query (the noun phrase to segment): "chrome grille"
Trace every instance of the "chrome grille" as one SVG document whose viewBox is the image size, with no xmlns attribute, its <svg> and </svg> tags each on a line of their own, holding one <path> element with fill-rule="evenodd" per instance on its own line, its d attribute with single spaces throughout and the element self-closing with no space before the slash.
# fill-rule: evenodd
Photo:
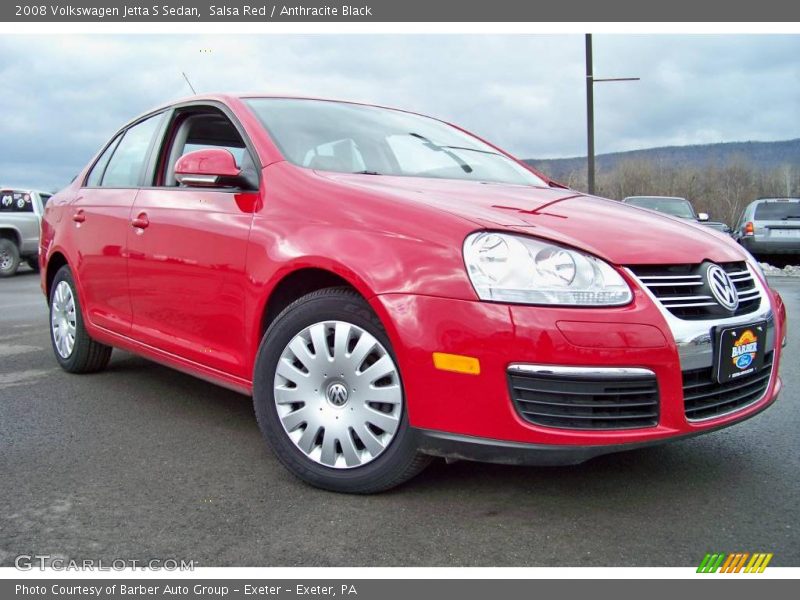
<svg viewBox="0 0 800 600">
<path fill-rule="evenodd" d="M 749 314 L 757 310 L 761 301 L 761 294 L 745 262 L 720 263 L 735 286 L 739 297 L 739 305 L 735 311 L 730 311 L 721 306 L 714 298 L 705 277 L 705 272 L 708 263 L 692 265 L 650 265 L 628 267 L 636 276 L 670 313 L 679 318 L 689 320 L 716 319 Z"/>
</svg>

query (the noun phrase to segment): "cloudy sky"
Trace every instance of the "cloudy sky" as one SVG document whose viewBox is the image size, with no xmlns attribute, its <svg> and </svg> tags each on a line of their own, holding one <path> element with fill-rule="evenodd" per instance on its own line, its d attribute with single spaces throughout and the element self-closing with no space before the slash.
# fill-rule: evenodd
<svg viewBox="0 0 800 600">
<path fill-rule="evenodd" d="M 66 184 L 120 125 L 150 107 L 190 93 L 180 73 L 185 71 L 198 91 L 260 91 L 348 99 L 403 107 L 456 122 L 522 157 L 565 157 L 585 154 L 584 36 L 341 35 L 252 35 L 220 36 L 145 35 L 89 36 L 2 36 L 0 48 L 0 184 L 50 189 Z M 641 82 L 596 85 L 596 143 L 598 153 L 666 145 L 753 140 L 767 141 L 800 137 L 800 36 L 594 36 L 595 76 L 640 76 Z"/>
</svg>

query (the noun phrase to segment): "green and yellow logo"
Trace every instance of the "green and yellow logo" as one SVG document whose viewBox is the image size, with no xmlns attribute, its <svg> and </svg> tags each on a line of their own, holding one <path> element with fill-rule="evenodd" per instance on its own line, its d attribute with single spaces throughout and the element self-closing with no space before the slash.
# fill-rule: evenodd
<svg viewBox="0 0 800 600">
<path fill-rule="evenodd" d="M 707 553 L 703 559 L 697 569 L 697 573 L 763 573 L 767 567 L 773 556 L 773 553 L 733 553 L 729 554 L 721 553 Z"/>
</svg>

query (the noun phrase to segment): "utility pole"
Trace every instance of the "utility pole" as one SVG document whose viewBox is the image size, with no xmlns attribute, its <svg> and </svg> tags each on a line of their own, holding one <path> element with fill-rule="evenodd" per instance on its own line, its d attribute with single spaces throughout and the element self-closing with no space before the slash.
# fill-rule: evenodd
<svg viewBox="0 0 800 600">
<path fill-rule="evenodd" d="M 595 164 L 594 131 L 594 110 L 593 87 L 595 83 L 602 82 L 637 81 L 641 78 L 637 77 L 613 78 L 595 78 L 593 74 L 592 39 L 592 34 L 585 34 L 586 90 L 587 112 L 587 175 L 588 193 L 595 194 Z"/>
<path fill-rule="evenodd" d="M 594 130 L 593 69 L 592 44 L 592 35 L 587 33 L 585 37 L 586 71 L 586 91 L 587 113 L 587 175 L 588 191 L 591 195 L 595 193 L 595 161 L 594 138 Z"/>
</svg>

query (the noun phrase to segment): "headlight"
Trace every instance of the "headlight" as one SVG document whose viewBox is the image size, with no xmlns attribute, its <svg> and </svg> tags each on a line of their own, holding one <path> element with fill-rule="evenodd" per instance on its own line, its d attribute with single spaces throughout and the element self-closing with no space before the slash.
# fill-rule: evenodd
<svg viewBox="0 0 800 600">
<path fill-rule="evenodd" d="M 593 256 L 545 241 L 528 237 L 494 232 L 478 232 L 467 237 L 464 246 L 464 258 L 470 279 L 479 297 L 483 300 L 529 304 L 581 306 L 614 306 L 628 304 L 632 298 L 631 290 L 619 273 L 605 262 Z"/>
</svg>

